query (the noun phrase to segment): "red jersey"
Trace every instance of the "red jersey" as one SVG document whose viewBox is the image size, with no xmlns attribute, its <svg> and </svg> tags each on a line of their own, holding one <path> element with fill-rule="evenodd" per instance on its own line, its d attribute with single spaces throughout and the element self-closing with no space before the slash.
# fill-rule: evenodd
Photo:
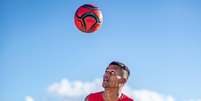
<svg viewBox="0 0 201 101">
<path fill-rule="evenodd" d="M 87 98 L 88 100 L 86 101 L 104 101 L 102 94 L 103 94 L 103 90 L 102 92 L 91 93 L 91 94 L 87 96 Z M 122 92 L 121 97 L 116 101 L 135 101 L 124 94 Z"/>
</svg>

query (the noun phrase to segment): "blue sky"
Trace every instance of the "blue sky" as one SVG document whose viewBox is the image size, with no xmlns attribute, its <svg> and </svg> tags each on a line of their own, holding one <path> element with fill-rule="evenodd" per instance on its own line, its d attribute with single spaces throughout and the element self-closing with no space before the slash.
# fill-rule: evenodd
<svg viewBox="0 0 201 101">
<path fill-rule="evenodd" d="M 127 85 L 135 89 L 146 89 L 160 93 L 174 96 L 175 101 L 186 101 L 190 99 L 201 99 L 201 79 L 201 39 L 201 12 L 200 1 L 196 0 L 129 0 L 125 1 L 121 0 L 60 0 L 3 0 L 1 3 L 0 30 L 1 28 L 0 39 L 0 76 L 1 84 L 0 101 L 22 101 L 25 96 L 32 96 L 39 101 L 45 96 L 49 96 L 47 89 L 53 83 L 65 78 L 72 82 L 76 80 L 87 81 L 92 81 L 97 78 L 101 78 L 107 65 L 113 60 L 117 60 L 126 63 L 131 71 L 131 76 Z M 73 18 L 76 10 L 79 6 L 88 3 L 96 4 L 101 10 L 103 14 L 103 25 L 97 32 L 89 34 L 84 33 L 77 30 L 74 24 Z"/>
</svg>

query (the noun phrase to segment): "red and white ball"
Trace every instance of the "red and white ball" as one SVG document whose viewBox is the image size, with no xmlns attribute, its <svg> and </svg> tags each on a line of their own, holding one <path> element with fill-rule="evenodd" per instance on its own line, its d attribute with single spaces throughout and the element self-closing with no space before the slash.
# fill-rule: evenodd
<svg viewBox="0 0 201 101">
<path fill-rule="evenodd" d="M 88 33 L 94 32 L 98 30 L 100 28 L 103 21 L 103 17 L 102 13 L 98 7 L 94 5 L 90 4 L 85 4 L 81 6 L 77 9 L 77 10 L 74 16 L 74 21 L 76 26 L 80 31 Z"/>
</svg>

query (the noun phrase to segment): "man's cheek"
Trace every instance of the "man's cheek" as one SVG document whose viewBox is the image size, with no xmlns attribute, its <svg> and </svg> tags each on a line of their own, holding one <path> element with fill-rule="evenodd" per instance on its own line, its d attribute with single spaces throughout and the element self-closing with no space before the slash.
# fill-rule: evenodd
<svg viewBox="0 0 201 101">
<path fill-rule="evenodd" d="M 112 87 L 116 86 L 115 87 L 118 86 L 118 81 L 116 77 L 112 77 L 111 79 L 110 77 L 110 82 L 109 82 L 111 86 L 114 86 Z"/>
</svg>

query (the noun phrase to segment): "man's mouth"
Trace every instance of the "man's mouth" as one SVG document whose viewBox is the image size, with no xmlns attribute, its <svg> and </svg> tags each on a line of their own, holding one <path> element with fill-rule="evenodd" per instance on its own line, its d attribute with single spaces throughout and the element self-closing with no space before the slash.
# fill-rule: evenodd
<svg viewBox="0 0 201 101">
<path fill-rule="evenodd" d="M 106 82 L 110 80 L 106 78 L 104 78 L 103 81 L 107 81 Z"/>
</svg>

